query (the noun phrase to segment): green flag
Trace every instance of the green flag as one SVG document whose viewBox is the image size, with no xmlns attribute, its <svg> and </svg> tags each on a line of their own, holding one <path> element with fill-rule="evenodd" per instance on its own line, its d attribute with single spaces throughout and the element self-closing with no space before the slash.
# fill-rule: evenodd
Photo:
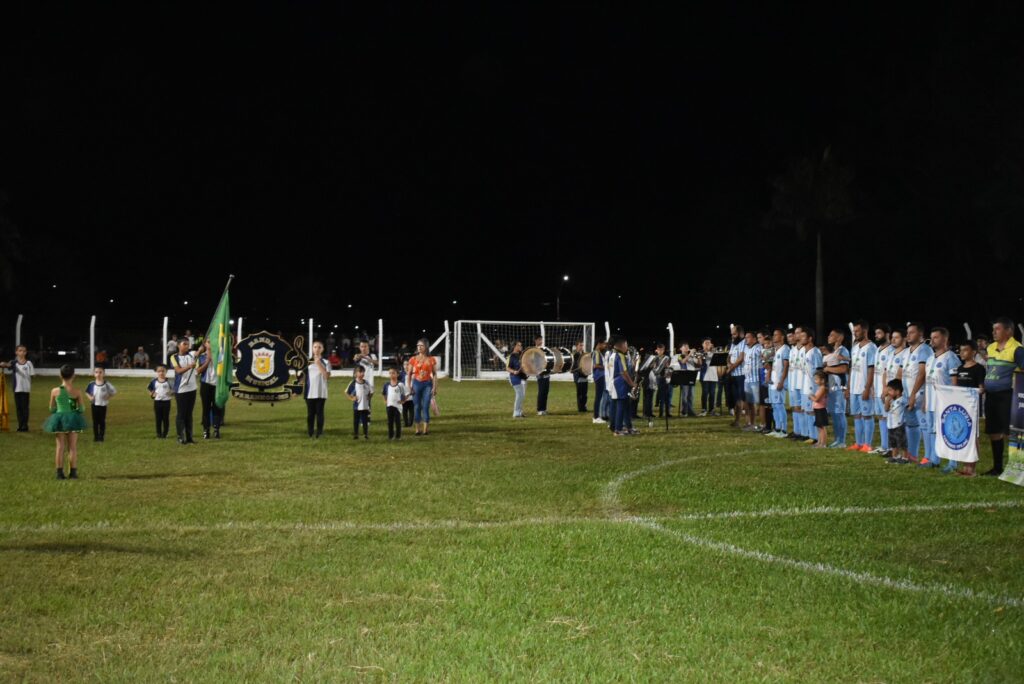
<svg viewBox="0 0 1024 684">
<path fill-rule="evenodd" d="M 220 408 L 224 407 L 230 395 L 230 386 L 232 381 L 233 361 L 233 353 L 230 322 L 229 290 L 226 287 L 207 333 L 207 338 L 210 343 L 210 353 L 212 361 L 215 365 L 217 384 L 215 400 L 216 405 Z"/>
</svg>

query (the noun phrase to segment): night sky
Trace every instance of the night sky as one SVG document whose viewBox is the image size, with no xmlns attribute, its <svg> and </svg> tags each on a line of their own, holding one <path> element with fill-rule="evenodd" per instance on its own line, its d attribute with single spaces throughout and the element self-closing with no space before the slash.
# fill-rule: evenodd
<svg viewBox="0 0 1024 684">
<path fill-rule="evenodd" d="M 476 3 L 459 9 L 372 3 L 374 10 L 295 4 L 216 17 L 203 5 L 98 12 L 95 6 L 5 16 L 0 25 L 0 207 L 2 334 L 6 345 L 16 313 L 24 313 L 35 333 L 70 329 L 85 335 L 89 314 L 98 314 L 105 330 L 156 330 L 162 315 L 203 327 L 230 272 L 234 311 L 274 328 L 295 328 L 304 315 L 348 327 L 384 318 L 395 337 L 438 332 L 444 318 L 552 320 L 563 273 L 562 319 L 602 321 L 648 339 L 673 320 L 679 337 L 703 335 L 726 323 L 813 322 L 814 234 L 823 232 L 827 324 L 858 318 L 983 327 L 997 314 L 1024 317 L 1019 265 L 1024 241 L 1024 27 L 1016 2 L 985 6 L 929 4 L 916 7 L 707 3 L 702 9 L 675 2 L 640 10 L 628 4 Z M 801 234 L 777 209 L 790 170 L 802 162 L 818 169 L 826 153 L 843 178 L 844 209 L 826 218 L 811 212 Z"/>
</svg>

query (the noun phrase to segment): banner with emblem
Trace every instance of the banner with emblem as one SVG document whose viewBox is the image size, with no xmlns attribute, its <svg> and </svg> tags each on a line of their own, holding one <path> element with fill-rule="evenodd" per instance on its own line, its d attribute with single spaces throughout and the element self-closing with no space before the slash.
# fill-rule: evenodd
<svg viewBox="0 0 1024 684">
<path fill-rule="evenodd" d="M 935 429 L 935 453 L 938 458 L 961 462 L 974 463 L 978 461 L 979 413 L 979 394 L 977 388 L 937 385 L 934 388 L 936 394 Z"/>
<path fill-rule="evenodd" d="M 249 401 L 274 402 L 286 400 L 302 392 L 302 379 L 308 364 L 308 358 L 302 349 L 304 342 L 302 336 L 289 343 L 286 339 L 264 330 L 249 335 L 238 342 L 238 362 L 234 372 L 238 383 L 231 388 L 232 396 Z"/>
<path fill-rule="evenodd" d="M 1013 378 L 1013 387 L 1009 441 L 1004 469 L 1000 479 L 1024 487 L 1024 373 L 1016 372 Z"/>
</svg>

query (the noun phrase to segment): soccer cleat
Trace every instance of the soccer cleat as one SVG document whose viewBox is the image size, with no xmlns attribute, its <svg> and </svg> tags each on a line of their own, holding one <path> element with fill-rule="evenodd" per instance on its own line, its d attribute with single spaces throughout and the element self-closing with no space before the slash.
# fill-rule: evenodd
<svg viewBox="0 0 1024 684">
<path fill-rule="evenodd" d="M 593 424 L 606 424 L 605 420 L 599 417 L 598 418 L 594 418 L 592 421 Z"/>
<path fill-rule="evenodd" d="M 812 445 L 817 443 L 817 440 L 812 438 L 807 438 L 803 440 L 805 444 L 810 444 Z"/>
<path fill-rule="evenodd" d="M 868 454 L 873 453 L 873 451 L 869 445 L 862 445 L 859 450 L 860 452 Z"/>
<path fill-rule="evenodd" d="M 924 465 L 928 463 L 929 463 L 927 457 L 922 457 L 917 461 L 919 465 Z"/>
<path fill-rule="evenodd" d="M 860 450 L 860 446 L 856 444 L 855 444 L 845 447 L 845 450 L 852 451 L 858 451 Z"/>
</svg>

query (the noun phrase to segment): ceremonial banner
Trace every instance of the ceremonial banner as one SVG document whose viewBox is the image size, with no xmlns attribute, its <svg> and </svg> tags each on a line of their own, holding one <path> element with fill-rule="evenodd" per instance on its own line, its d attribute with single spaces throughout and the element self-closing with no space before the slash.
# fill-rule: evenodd
<svg viewBox="0 0 1024 684">
<path fill-rule="evenodd" d="M 935 416 L 936 426 L 935 455 L 941 459 L 970 463 L 978 462 L 979 408 L 979 396 L 977 388 L 935 385 L 936 407 Z"/>
<path fill-rule="evenodd" d="M 1024 487 L 1024 373 L 1018 372 L 1014 374 L 1010 429 L 1005 467 L 1000 479 Z"/>
<path fill-rule="evenodd" d="M 233 373 L 233 354 L 231 336 L 229 294 L 226 288 L 206 334 L 210 344 L 211 363 L 215 364 L 217 383 L 215 402 L 220 409 L 224 407 L 230 395 L 230 389 Z"/>
<path fill-rule="evenodd" d="M 283 338 L 264 330 L 249 335 L 238 342 L 238 362 L 235 372 L 237 383 L 231 387 L 231 395 L 246 400 L 272 403 L 290 399 L 293 395 L 302 393 L 302 379 L 308 365 L 308 359 L 303 350 L 304 340 L 300 335 L 291 344 Z M 295 381 L 291 382 L 291 373 L 295 373 Z"/>
</svg>

